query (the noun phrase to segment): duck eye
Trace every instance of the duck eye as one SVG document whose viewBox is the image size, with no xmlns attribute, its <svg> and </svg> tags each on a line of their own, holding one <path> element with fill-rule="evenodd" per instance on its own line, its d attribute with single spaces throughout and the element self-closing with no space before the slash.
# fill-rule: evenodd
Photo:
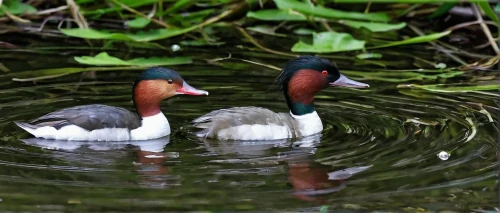
<svg viewBox="0 0 500 213">
<path fill-rule="evenodd" d="M 174 82 L 170 79 L 167 80 L 168 84 L 172 84 Z"/>
<path fill-rule="evenodd" d="M 324 76 L 327 76 L 328 75 L 328 71 L 324 70 L 323 70 L 321 74 Z"/>
</svg>

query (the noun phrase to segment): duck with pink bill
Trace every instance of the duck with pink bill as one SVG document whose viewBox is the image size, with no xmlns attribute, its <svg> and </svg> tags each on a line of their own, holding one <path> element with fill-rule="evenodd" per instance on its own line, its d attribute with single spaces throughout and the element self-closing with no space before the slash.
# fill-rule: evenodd
<svg viewBox="0 0 500 213">
<path fill-rule="evenodd" d="M 20 127 L 28 132 L 38 138 L 61 140 L 80 141 L 116 141 L 139 140 L 148 140 L 163 137 L 171 133 L 170 125 L 165 115 L 161 112 L 160 105 L 161 101 L 180 94 L 197 96 L 202 95 L 208 95 L 207 91 L 197 89 L 191 86 L 176 72 L 170 69 L 159 67 L 154 67 L 147 69 L 138 76 L 133 86 L 132 97 L 137 113 L 129 111 L 123 108 L 98 104 L 77 106 L 60 110 L 50 113 L 26 123 L 22 122 L 14 122 Z"/>
</svg>

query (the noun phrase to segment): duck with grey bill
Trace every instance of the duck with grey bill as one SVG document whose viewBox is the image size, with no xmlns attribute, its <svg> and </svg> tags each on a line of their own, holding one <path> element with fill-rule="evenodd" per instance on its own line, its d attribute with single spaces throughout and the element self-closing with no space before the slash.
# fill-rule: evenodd
<svg viewBox="0 0 500 213">
<path fill-rule="evenodd" d="M 133 86 L 132 93 L 132 97 L 135 108 L 137 112 L 131 112 L 123 108 L 97 104 L 78 106 L 59 110 L 45 115 L 27 123 L 21 122 L 14 122 L 20 127 L 28 132 L 38 138 L 61 140 L 82 141 L 111 141 L 148 140 L 163 137 L 170 134 L 170 125 L 167 119 L 160 109 L 160 105 L 161 101 L 176 95 L 208 95 L 207 91 L 197 89 L 191 86 L 176 72 L 167 68 L 157 67 L 147 69 L 138 76 Z"/>
<path fill-rule="evenodd" d="M 289 61 L 284 66 L 276 80 L 279 89 L 283 91 L 287 105 L 289 109 L 289 113 L 276 113 L 268 109 L 257 107 L 236 107 L 225 109 L 215 110 L 198 118 L 193 121 L 193 126 L 200 129 L 196 134 L 198 137 L 213 138 L 224 140 L 276 140 L 286 138 L 302 137 L 318 133 L 323 130 L 323 125 L 314 107 L 314 96 L 320 91 L 329 87 L 338 87 L 369 88 L 368 84 L 363 83 L 352 80 L 341 74 L 337 68 L 332 63 L 325 59 L 315 56 L 300 56 Z"/>
</svg>

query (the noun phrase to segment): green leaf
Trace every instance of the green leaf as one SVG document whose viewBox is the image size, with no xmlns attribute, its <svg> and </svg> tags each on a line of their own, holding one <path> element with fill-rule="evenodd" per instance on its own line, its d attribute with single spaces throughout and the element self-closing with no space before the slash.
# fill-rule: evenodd
<svg viewBox="0 0 500 213">
<path fill-rule="evenodd" d="M 349 12 L 338 10 L 331 9 L 320 6 L 314 6 L 307 3 L 301 2 L 297 0 L 274 0 L 278 8 L 282 10 L 293 10 L 301 12 L 305 14 L 310 15 L 321 17 L 336 19 L 349 19 L 366 20 L 373 21 L 386 22 L 390 20 L 390 17 L 385 13 L 369 13 Z"/>
<path fill-rule="evenodd" d="M 61 32 L 66 35 L 69 36 L 88 39 L 118 40 L 125 41 L 133 41 L 144 42 L 158 40 L 167 38 L 179 35 L 188 32 L 197 28 L 197 26 L 181 29 L 157 29 L 143 32 L 139 32 L 135 34 L 127 33 L 113 33 L 91 29 L 73 28 L 75 29 L 60 29 Z"/>
<path fill-rule="evenodd" d="M 33 81 L 50 79 L 59 77 L 76 73 L 86 72 L 93 71 L 116 71 L 135 70 L 139 70 L 144 69 L 144 67 L 132 66 L 125 66 L 121 67 L 89 67 L 85 68 L 81 67 L 73 67 L 61 68 L 45 69 L 39 70 L 27 71 L 16 73 L 16 77 L 11 80 L 15 81 L 19 81 L 23 82 L 28 81 Z"/>
<path fill-rule="evenodd" d="M 301 35 L 312 35 L 315 31 L 311 29 L 303 28 L 297 28 L 296 30 L 295 28 L 293 32 L 296 34 Z"/>
<path fill-rule="evenodd" d="M 135 19 L 127 21 L 126 23 L 129 27 L 134 28 L 143 28 L 148 25 L 151 21 L 150 19 L 142 17 L 136 17 Z"/>
<path fill-rule="evenodd" d="M 363 53 L 356 55 L 356 58 L 361 59 L 377 58 L 382 58 L 382 54 L 378 53 Z"/>
<path fill-rule="evenodd" d="M 269 10 L 260 10 L 255 12 L 253 11 L 248 12 L 246 16 L 261 20 L 272 21 L 304 21 L 308 19 L 302 14 L 295 12 L 291 10 L 281 10 L 271 9 Z"/>
<path fill-rule="evenodd" d="M 192 40 L 190 41 L 181 41 L 180 44 L 184 46 L 217 46 L 225 44 L 225 42 L 208 42 L 205 40 Z"/>
<path fill-rule="evenodd" d="M 435 11 L 428 17 L 431 18 L 435 18 L 440 16 L 446 13 L 458 3 L 456 2 L 448 2 L 443 4 Z"/>
<path fill-rule="evenodd" d="M 498 17 L 493 9 L 489 4 L 489 2 L 485 2 L 481 1 L 476 3 L 484 12 L 490 19 L 496 23 L 500 22 L 499 21 Z M 472 2 L 474 2 L 473 0 Z"/>
<path fill-rule="evenodd" d="M 180 10 L 185 9 L 196 3 L 196 1 L 188 0 L 178 0 L 175 4 L 171 6 L 166 10 L 162 13 L 158 15 L 163 16 L 169 14 L 175 13 L 175 12 Z"/>
<path fill-rule="evenodd" d="M 283 37 L 287 37 L 286 36 L 285 34 L 280 34 L 275 32 L 275 27 L 267 25 L 257 25 L 259 26 L 249 27 L 245 28 L 251 31 L 257 32 L 268 35 Z"/>
<path fill-rule="evenodd" d="M 407 25 L 404 22 L 396 24 L 379 23 L 369 22 L 353 21 L 351 20 L 340 20 L 339 23 L 358 29 L 359 29 L 363 27 L 373 32 L 383 32 L 393 30 L 398 30 L 403 28 Z"/>
<path fill-rule="evenodd" d="M 22 3 L 21 0 L 7 0 L 2 4 L 0 4 L 2 8 L 6 9 L 8 12 L 14 15 L 25 14 L 29 13 L 33 13 L 37 12 L 37 9 L 28 4 Z M 2 11 L 4 10 L 0 10 L 0 16 L 4 15 L 6 14 Z"/>
<path fill-rule="evenodd" d="M 179 57 L 169 58 L 165 57 L 157 58 L 159 57 L 143 58 L 136 58 L 131 60 L 125 61 L 121 59 L 115 57 L 109 56 L 107 52 L 103 52 L 93 57 L 91 56 L 73 57 L 76 61 L 82 64 L 101 66 L 139 66 L 143 67 L 156 66 L 175 65 L 182 64 L 187 64 L 192 63 L 192 59 L 188 57 Z"/>
<path fill-rule="evenodd" d="M 327 32 L 323 32 L 319 33 L 313 33 L 313 44 L 311 45 L 300 41 L 293 46 L 292 49 L 293 52 L 306 52 L 325 53 L 346 51 L 357 50 L 363 49 L 365 45 L 365 41 L 358 40 L 354 39 L 351 35 L 347 33 Z"/>
<path fill-rule="evenodd" d="M 427 42 L 436 40 L 447 35 L 451 33 L 451 31 L 444 31 L 446 32 L 437 33 L 421 36 L 415 37 L 401 41 L 391 42 L 387 44 L 367 48 L 367 49 L 371 49 L 387 47 L 402 45 L 410 44 Z"/>
<path fill-rule="evenodd" d="M 426 90 L 434 92 L 453 93 L 459 93 L 477 91 L 487 91 L 498 90 L 500 85 L 495 82 L 492 84 L 482 85 L 460 86 L 448 85 L 444 84 L 428 85 L 420 85 L 416 84 L 404 85 L 398 85 L 398 88 L 409 88 L 407 87 L 413 88 L 417 88 Z"/>
<path fill-rule="evenodd" d="M 117 5 L 113 6 L 115 7 L 110 7 L 103 9 L 95 9 L 87 11 L 83 11 L 83 14 L 87 16 L 90 15 L 100 15 L 112 12 L 125 10 L 121 6 Z M 141 6 L 150 5 L 154 4 L 158 2 L 158 0 L 143 0 L 139 1 L 135 0 L 120 0 L 121 3 L 126 5 L 131 8 L 136 8 Z"/>
</svg>

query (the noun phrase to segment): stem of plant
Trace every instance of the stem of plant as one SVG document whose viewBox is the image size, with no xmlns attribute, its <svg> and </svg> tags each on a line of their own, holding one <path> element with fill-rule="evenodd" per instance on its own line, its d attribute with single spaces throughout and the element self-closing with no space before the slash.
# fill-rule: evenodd
<svg viewBox="0 0 500 213">
<path fill-rule="evenodd" d="M 458 57 L 452 54 L 447 51 L 442 51 L 447 49 L 439 45 L 435 42 L 433 41 L 429 41 L 430 44 L 434 46 L 437 50 L 442 52 L 444 53 L 454 60 L 462 65 L 466 65 L 467 63 L 462 60 Z M 411 24 L 407 24 L 409 25 L 407 26 L 420 36 L 424 35 L 424 34 L 418 27 Z"/>
<path fill-rule="evenodd" d="M 153 22 L 157 23 L 157 24 L 162 26 L 166 28 L 167 28 L 171 27 L 166 23 L 162 21 L 152 18 L 150 18 L 146 15 L 132 8 L 131 8 L 124 4 L 116 0 L 110 0 L 117 4 L 121 6 L 123 8 L 135 14 L 149 19 Z"/>
<path fill-rule="evenodd" d="M 480 23 L 481 28 L 482 26 L 483 31 L 488 39 L 493 49 L 497 55 L 500 55 L 500 51 L 497 44 L 494 39 L 489 29 L 484 22 L 478 7 L 476 4 L 472 4 L 472 8 L 474 13 L 476 17 Z"/>
<path fill-rule="evenodd" d="M 162 16 L 163 12 L 163 0 L 159 0 L 158 3 L 159 8 L 158 6 L 159 13 L 157 14 L 160 14 L 158 18 L 160 21 L 163 21 L 163 14 Z"/>
<path fill-rule="evenodd" d="M 267 48 L 258 43 L 258 41 L 250 35 L 242 28 L 238 26 L 235 27 L 243 34 L 244 38 L 245 37 L 253 44 L 263 50 L 267 52 L 275 54 L 288 56 L 297 57 L 298 55 L 291 54 L 278 51 L 270 49 Z"/>
</svg>

